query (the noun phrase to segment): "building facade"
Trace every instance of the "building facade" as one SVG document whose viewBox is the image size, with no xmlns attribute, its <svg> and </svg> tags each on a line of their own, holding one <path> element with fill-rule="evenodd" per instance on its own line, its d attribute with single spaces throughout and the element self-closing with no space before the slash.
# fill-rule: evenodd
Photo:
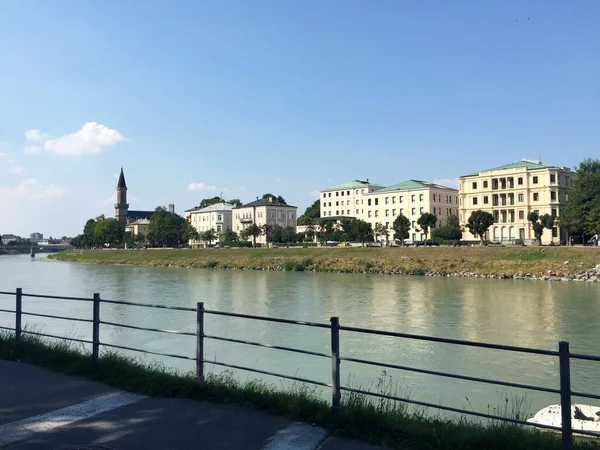
<svg viewBox="0 0 600 450">
<path fill-rule="evenodd" d="M 394 240 L 394 234 L 392 228 L 394 221 L 401 213 L 411 221 L 411 228 L 408 241 L 421 241 L 426 239 L 425 233 L 418 231 L 417 221 L 422 214 L 426 212 L 434 214 L 438 219 L 437 227 L 445 226 L 448 215 L 458 215 L 458 190 L 421 180 L 409 180 L 387 187 L 369 183 L 368 179 L 351 181 L 329 189 L 320 191 L 321 209 L 321 218 L 332 219 L 354 218 L 366 221 L 375 229 L 377 223 L 384 225 L 388 231 L 387 239 Z M 377 239 L 386 239 L 384 236 Z"/>
<path fill-rule="evenodd" d="M 572 187 L 576 174 L 566 167 L 547 166 L 535 161 L 522 160 L 518 162 L 459 177 L 459 220 L 462 225 L 466 224 L 472 212 L 480 209 L 493 215 L 495 221 L 486 234 L 485 239 L 492 242 L 513 243 L 517 241 L 532 243 L 536 242 L 532 226 L 526 217 L 534 210 L 540 215 L 548 214 L 556 218 L 560 217 L 560 212 L 568 200 L 568 191 Z M 542 244 L 567 242 L 567 233 L 556 226 L 551 230 L 544 230 L 542 237 Z M 467 230 L 462 234 L 465 240 L 479 240 Z"/>
<path fill-rule="evenodd" d="M 278 225 L 284 228 L 291 227 L 296 231 L 297 207 L 278 202 L 272 197 L 257 200 L 232 209 L 232 229 L 238 234 L 250 225 L 255 224 L 261 227 L 266 224 L 271 225 Z M 266 236 L 263 234 L 256 238 L 256 243 L 266 244 Z"/>
<path fill-rule="evenodd" d="M 147 236 L 149 231 L 149 227 L 150 221 L 147 219 L 140 219 L 133 222 L 128 223 L 125 227 L 125 232 L 129 232 L 135 236 L 140 235 Z"/>
<path fill-rule="evenodd" d="M 196 208 L 185 211 L 185 219 L 188 220 L 198 233 L 202 233 L 211 229 L 215 231 L 218 236 L 224 231 L 232 229 L 232 212 L 233 206 L 225 202 L 221 202 L 204 208 Z M 190 246 L 199 246 L 205 241 L 200 240 L 189 242 Z"/>
</svg>

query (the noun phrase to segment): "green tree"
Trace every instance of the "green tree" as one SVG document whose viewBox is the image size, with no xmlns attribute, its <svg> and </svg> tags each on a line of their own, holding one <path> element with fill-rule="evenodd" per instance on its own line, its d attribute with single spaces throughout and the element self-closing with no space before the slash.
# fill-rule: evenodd
<svg viewBox="0 0 600 450">
<path fill-rule="evenodd" d="M 320 218 L 320 200 L 316 200 L 313 204 L 307 207 L 303 215 L 298 218 L 297 225 L 307 225 L 316 219 Z"/>
<path fill-rule="evenodd" d="M 375 227 L 374 231 L 376 236 L 381 238 L 385 237 L 387 239 L 385 239 L 387 242 L 389 233 L 387 227 L 380 222 L 375 223 Z"/>
<path fill-rule="evenodd" d="M 296 240 L 296 232 L 293 227 L 289 226 L 287 226 L 281 230 L 281 242 L 284 243 L 288 243 L 295 242 Z"/>
<path fill-rule="evenodd" d="M 94 230 L 95 240 L 96 243 L 102 245 L 116 246 L 123 242 L 124 232 L 116 218 L 108 218 L 96 222 Z"/>
<path fill-rule="evenodd" d="M 252 237 L 253 245 L 255 248 L 256 244 L 256 238 L 262 234 L 262 228 L 256 224 L 253 223 L 244 229 L 240 231 L 240 237 L 245 240 L 246 240 L 251 237 Z"/>
<path fill-rule="evenodd" d="M 222 233 L 221 236 L 221 240 L 222 242 L 227 244 L 228 243 L 236 242 L 240 239 L 238 235 L 235 231 L 228 229 Z"/>
<path fill-rule="evenodd" d="M 312 242 L 315 236 L 315 228 L 314 219 L 311 219 L 309 223 L 306 225 L 305 238 L 307 241 Z"/>
<path fill-rule="evenodd" d="M 590 221 L 591 212 L 600 205 L 600 159 L 595 159 L 587 158 L 578 165 L 576 172 L 577 176 L 573 186 L 568 193 L 568 201 L 566 205 L 562 210 L 558 222 L 561 227 L 567 230 L 569 234 L 580 233 L 584 238 L 584 234 L 595 234 L 594 231 L 597 230 L 595 221 Z"/>
<path fill-rule="evenodd" d="M 330 220 L 320 219 L 318 226 L 317 237 L 319 241 L 323 244 L 330 240 L 333 233 L 333 222 Z"/>
<path fill-rule="evenodd" d="M 421 228 L 425 234 L 425 239 L 427 239 L 429 230 L 435 227 L 437 222 L 437 218 L 433 213 L 426 212 L 421 215 L 417 221 L 417 223 Z"/>
<path fill-rule="evenodd" d="M 197 241 L 199 238 L 199 234 L 195 227 L 187 220 L 183 220 L 185 221 L 181 224 L 181 230 L 182 240 L 185 242 Z"/>
<path fill-rule="evenodd" d="M 394 239 L 400 241 L 404 247 L 404 240 L 409 237 L 409 233 L 411 226 L 410 220 L 401 213 L 394 221 L 392 227 L 394 231 Z"/>
<path fill-rule="evenodd" d="M 273 198 L 273 201 L 276 202 L 283 204 L 287 204 L 285 200 L 282 196 L 277 196 L 269 193 L 265 193 L 262 197 L 264 199 Z"/>
<path fill-rule="evenodd" d="M 133 247 L 135 244 L 135 236 L 130 232 L 125 232 L 124 235 L 123 240 L 125 244 L 129 247 Z"/>
<path fill-rule="evenodd" d="M 586 221 L 586 228 L 589 233 L 595 235 L 600 233 L 600 204 L 591 209 Z"/>
<path fill-rule="evenodd" d="M 157 207 L 154 214 L 152 215 L 148 229 L 148 240 L 153 246 L 174 247 L 184 243 L 183 234 L 184 228 L 188 222 L 182 217 L 176 214 L 172 214 L 163 207 Z"/>
<path fill-rule="evenodd" d="M 552 229 L 554 225 L 554 218 L 547 214 L 540 216 L 537 212 L 533 211 L 528 214 L 527 219 L 531 222 L 535 237 L 538 241 L 539 245 L 541 245 L 541 236 L 542 238 L 544 228 L 548 229 Z"/>
<path fill-rule="evenodd" d="M 213 241 L 218 238 L 218 236 L 215 230 L 211 228 L 207 230 L 200 234 L 200 239 L 208 243 L 209 246 L 212 245 L 212 241 Z"/>
<path fill-rule="evenodd" d="M 354 224 L 357 236 L 357 239 L 362 243 L 363 248 L 366 242 L 373 242 L 373 230 L 371 224 L 365 221 L 361 220 L 356 220 Z"/>
<path fill-rule="evenodd" d="M 472 212 L 467 222 L 466 227 L 474 236 L 480 236 L 480 245 L 484 245 L 484 237 L 486 232 L 489 228 L 494 222 L 493 215 L 487 212 L 481 210 L 477 210 Z"/>
<path fill-rule="evenodd" d="M 238 199 L 232 199 L 227 202 L 227 203 L 231 204 L 234 207 L 239 207 L 243 206 L 243 203 Z"/>
</svg>

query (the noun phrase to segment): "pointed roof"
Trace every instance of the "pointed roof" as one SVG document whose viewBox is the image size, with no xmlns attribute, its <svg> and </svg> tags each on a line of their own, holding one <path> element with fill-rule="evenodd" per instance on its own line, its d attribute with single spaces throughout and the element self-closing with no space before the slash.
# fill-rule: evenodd
<svg viewBox="0 0 600 450">
<path fill-rule="evenodd" d="M 127 189 L 126 182 L 125 184 L 125 179 L 123 171 L 123 167 L 121 167 L 120 175 L 119 178 L 117 188 L 120 188 Z"/>
</svg>

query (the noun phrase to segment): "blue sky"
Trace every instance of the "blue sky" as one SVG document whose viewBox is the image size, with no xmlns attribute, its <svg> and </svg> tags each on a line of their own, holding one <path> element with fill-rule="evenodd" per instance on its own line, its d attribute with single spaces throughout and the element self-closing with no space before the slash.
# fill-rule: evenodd
<svg viewBox="0 0 600 450">
<path fill-rule="evenodd" d="M 113 215 L 113 195 L 120 166 L 124 165 L 132 209 L 150 209 L 173 202 L 180 213 L 217 194 L 249 201 L 267 191 L 282 196 L 302 211 L 317 198 L 314 192 L 359 177 L 387 185 L 413 178 L 452 184 L 457 176 L 527 158 L 555 165 L 575 166 L 586 156 L 598 156 L 600 112 L 600 29 L 598 0 L 399 1 L 304 0 L 148 1 L 100 2 L 19 0 L 0 4 L 0 233 L 28 234 L 37 231 L 56 236 L 79 234 L 86 220 L 100 214 Z"/>
</svg>

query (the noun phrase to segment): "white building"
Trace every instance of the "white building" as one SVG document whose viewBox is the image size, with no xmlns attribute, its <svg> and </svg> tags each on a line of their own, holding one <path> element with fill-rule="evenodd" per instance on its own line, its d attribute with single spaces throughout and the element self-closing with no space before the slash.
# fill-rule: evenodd
<svg viewBox="0 0 600 450">
<path fill-rule="evenodd" d="M 265 224 L 274 225 L 278 225 L 284 228 L 291 227 L 296 231 L 297 207 L 278 202 L 272 197 L 255 200 L 232 210 L 232 229 L 238 234 L 253 223 L 261 227 Z M 266 244 L 266 237 L 264 234 L 256 238 L 256 243 Z"/>
<path fill-rule="evenodd" d="M 218 236 L 225 231 L 232 229 L 232 212 L 233 206 L 225 202 L 221 202 L 204 208 L 196 208 L 185 211 L 185 219 L 188 220 L 198 233 L 202 233 L 211 229 L 215 231 Z M 204 241 L 190 241 L 190 246 L 199 246 Z"/>
</svg>

